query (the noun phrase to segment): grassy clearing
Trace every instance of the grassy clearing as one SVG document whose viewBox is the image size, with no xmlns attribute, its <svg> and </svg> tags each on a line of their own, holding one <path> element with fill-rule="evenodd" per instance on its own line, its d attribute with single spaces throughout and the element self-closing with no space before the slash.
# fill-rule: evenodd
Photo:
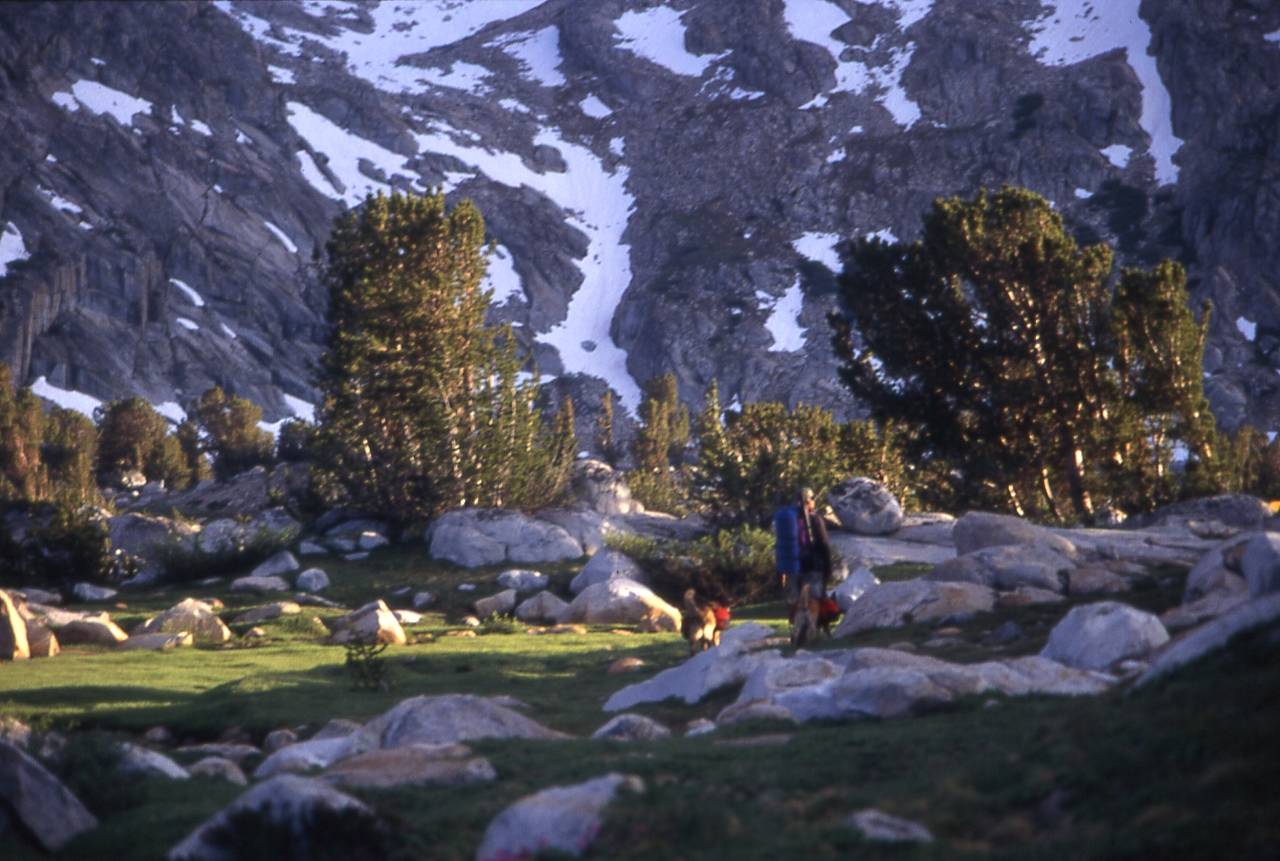
<svg viewBox="0 0 1280 861">
<path fill-rule="evenodd" d="M 1270 858 L 1280 837 L 1280 671 L 1280 644 L 1257 635 L 1149 690 L 1084 699 L 975 699 L 938 713 L 902 720 L 805 726 L 739 725 L 706 736 L 639 745 L 578 739 L 563 742 L 485 741 L 473 746 L 492 760 L 501 778 L 489 786 L 359 793 L 393 825 L 400 858 L 470 859 L 490 818 L 518 797 L 547 786 L 583 780 L 613 770 L 641 775 L 649 790 L 614 806 L 590 858 L 756 858 Z M 266 644 L 254 648 L 190 649 L 160 655 L 69 649 L 57 659 L 0 666 L 0 714 L 128 736 L 162 723 L 183 740 L 208 740 L 236 727 L 255 739 L 280 726 L 315 728 L 332 717 L 365 719 L 412 695 L 439 693 L 509 694 L 529 703 L 529 715 L 550 726 L 585 737 L 608 719 L 599 706 L 615 690 L 683 660 L 687 652 L 679 638 L 602 628 L 583 635 L 493 634 L 472 638 L 450 636 L 471 599 L 494 592 L 493 571 L 463 571 L 431 563 L 419 551 L 395 547 L 359 563 L 326 563 L 335 595 L 352 605 L 407 585 L 441 594 L 441 607 L 412 630 L 418 643 L 386 653 L 394 688 L 389 692 L 353 691 L 339 647 L 322 646 L 296 618 L 266 623 Z M 73 843 L 62 858 L 156 859 L 203 819 L 236 796 L 236 787 L 198 779 L 180 783 L 143 778 L 120 789 L 128 805 L 103 802 L 103 826 Z M 1019 608 L 978 615 L 937 646 L 938 628 L 921 624 L 818 645 L 818 649 L 897 643 L 956 661 L 1035 652 L 1068 604 Z M 866 843 L 842 823 L 849 813 L 868 805 L 921 821 L 939 837 L 930 847 L 896 847 Z M 737 694 L 726 690 L 695 707 L 669 702 L 636 709 L 680 731 L 693 717 L 712 716 Z M 1177 602 L 1182 574 L 1162 571 L 1125 601 L 1155 609 Z M 116 614 L 136 620 L 192 592 L 176 591 L 137 599 Z M 989 631 L 1013 618 L 1027 635 L 1001 651 L 986 644 Z M 741 607 L 734 616 L 783 627 L 780 604 Z M 609 676 L 607 666 L 624 655 L 642 658 L 647 666 L 637 675 Z M 229 605 L 224 618 L 260 602 L 212 590 Z M 0 858 L 41 857 L 2 838 Z M 474 594 L 456 592 L 463 581 L 480 585 Z M 553 577 L 571 577 L 575 566 L 562 566 Z"/>
</svg>

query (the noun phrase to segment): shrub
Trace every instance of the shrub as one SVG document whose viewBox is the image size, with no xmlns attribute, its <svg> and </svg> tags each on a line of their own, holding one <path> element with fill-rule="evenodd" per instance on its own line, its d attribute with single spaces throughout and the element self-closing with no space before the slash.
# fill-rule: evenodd
<svg viewBox="0 0 1280 861">
<path fill-rule="evenodd" d="M 216 386 L 203 393 L 194 409 L 196 420 L 205 432 L 207 450 L 214 456 L 214 472 L 221 481 L 259 465 L 271 465 L 274 443 L 272 436 L 257 426 L 262 417 L 262 409 L 246 399 L 227 394 L 221 387 Z"/>
<path fill-rule="evenodd" d="M 220 552 L 210 553 L 195 549 L 176 541 L 154 552 L 155 561 L 163 567 L 168 582 L 188 582 L 240 573 L 256 565 L 286 548 L 296 536 L 288 531 L 260 530 Z"/>
<path fill-rule="evenodd" d="M 22 540 L 17 542 L 4 531 L 0 531 L 0 569 L 13 584 L 60 589 L 81 581 L 103 583 L 111 581 L 116 574 L 116 562 L 105 523 L 91 516 L 89 510 L 73 508 L 64 504 L 40 504 L 10 509 L 28 518 L 31 524 Z"/>
<path fill-rule="evenodd" d="M 702 596 L 731 606 L 765 600 L 772 597 L 775 577 L 774 540 L 770 531 L 749 526 L 739 526 L 721 530 L 693 541 L 662 540 L 628 534 L 613 534 L 606 537 L 607 545 L 635 560 L 649 577 L 655 591 L 670 599 L 678 598 L 687 588 L 694 588 Z"/>
<path fill-rule="evenodd" d="M 276 447 L 277 460 L 284 462 L 307 462 L 313 459 L 313 449 L 315 434 L 315 425 L 297 418 L 286 421 L 281 425 Z"/>
</svg>

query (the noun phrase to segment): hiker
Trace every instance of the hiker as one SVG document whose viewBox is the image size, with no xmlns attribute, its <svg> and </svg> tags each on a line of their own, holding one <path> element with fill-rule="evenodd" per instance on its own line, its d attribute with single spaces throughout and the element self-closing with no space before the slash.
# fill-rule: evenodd
<svg viewBox="0 0 1280 861">
<path fill-rule="evenodd" d="M 813 490 L 806 487 L 800 493 L 799 504 L 782 506 L 774 515 L 775 549 L 776 567 L 789 609 L 793 614 L 803 585 L 808 584 L 814 598 L 824 597 L 832 575 L 832 555 L 824 522 L 816 512 Z"/>
</svg>

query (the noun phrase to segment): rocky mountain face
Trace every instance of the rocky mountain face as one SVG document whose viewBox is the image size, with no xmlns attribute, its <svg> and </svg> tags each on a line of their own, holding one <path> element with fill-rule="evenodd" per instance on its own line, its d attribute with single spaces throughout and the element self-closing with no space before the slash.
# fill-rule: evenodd
<svg viewBox="0 0 1280 861">
<path fill-rule="evenodd" d="M 867 234 L 910 240 L 933 198 L 1016 182 L 1051 198 L 1083 240 L 1109 240 L 1129 265 L 1174 256 L 1188 263 L 1195 300 L 1215 306 L 1204 371 L 1213 406 L 1223 424 L 1280 425 L 1280 116 L 1280 8 L 1266 0 L 985 0 L 671 0 L 386 0 L 379 2 L 7 2 L 0 12 L 0 358 L 45 396 L 81 405 L 138 392 L 171 412 L 215 382 L 260 403 L 271 420 L 309 412 L 327 305 L 319 269 L 332 219 L 376 190 L 436 188 L 477 201 L 496 247 L 490 269 L 494 319 L 511 320 L 539 370 L 589 418 L 607 385 L 633 410 L 643 381 L 671 370 L 692 406 L 715 378 L 724 402 L 819 402 L 848 416 L 858 409 L 837 383 L 829 341 L 837 240 Z"/>
</svg>

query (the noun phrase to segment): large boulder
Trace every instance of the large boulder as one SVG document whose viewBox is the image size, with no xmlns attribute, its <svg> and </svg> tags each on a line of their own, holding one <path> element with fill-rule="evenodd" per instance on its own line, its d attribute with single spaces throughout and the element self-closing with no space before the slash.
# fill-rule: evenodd
<svg viewBox="0 0 1280 861">
<path fill-rule="evenodd" d="M 1183 604 L 1189 604 L 1216 592 L 1241 593 L 1248 591 L 1248 585 L 1242 574 L 1241 564 L 1246 545 L 1259 533 L 1250 533 L 1234 537 L 1205 552 L 1188 573 L 1184 589 Z"/>
<path fill-rule="evenodd" d="M 136 635 L 140 634 L 189 632 L 197 645 L 216 645 L 232 640 L 232 633 L 208 603 L 192 598 L 187 598 L 160 614 L 147 620 L 132 633 Z"/>
<path fill-rule="evenodd" d="M 554 623 L 563 613 L 569 605 L 565 601 L 548 591 L 543 591 L 517 605 L 514 612 L 515 616 L 519 621 L 531 624 L 539 624 Z"/>
<path fill-rule="evenodd" d="M 61 653 L 60 644 L 53 630 L 42 621 L 37 619 L 27 620 L 27 637 L 31 657 L 53 657 Z M 3 645 L 0 643 L 0 660 L 3 660 Z"/>
<path fill-rule="evenodd" d="M 570 592 L 575 595 L 579 594 L 587 587 L 613 579 L 625 579 L 648 585 L 648 578 L 638 564 L 622 552 L 610 549 L 605 549 L 592 556 L 585 566 L 570 582 Z"/>
<path fill-rule="evenodd" d="M 987 547 L 1006 545 L 1020 545 L 1035 544 L 1042 545 L 1072 559 L 1078 555 L 1074 543 L 1044 527 L 1029 522 L 1015 516 L 985 512 L 968 512 L 956 521 L 951 533 L 958 554 L 963 555 Z"/>
<path fill-rule="evenodd" d="M 403 701 L 382 715 L 368 722 L 364 729 L 383 748 L 396 748 L 417 743 L 444 744 L 486 738 L 564 739 L 569 736 L 544 726 L 512 709 L 491 699 L 471 695 L 451 694 L 434 696 L 419 696 Z"/>
<path fill-rule="evenodd" d="M 837 601 L 843 613 L 848 611 L 855 601 L 869 589 L 880 584 L 880 580 L 868 568 L 859 566 L 845 576 L 831 592 L 832 597 Z"/>
<path fill-rule="evenodd" d="M 961 582 L 974 583 L 1006 591 L 1028 586 L 1060 593 L 1065 591 L 1068 572 L 1074 565 L 1067 556 L 1043 544 L 1011 544 L 985 547 L 940 563 L 925 578 L 939 582 Z"/>
<path fill-rule="evenodd" d="M 172 549 L 189 552 L 195 548 L 195 537 L 199 530 L 189 522 L 135 512 L 130 512 L 109 518 L 107 524 L 112 548 L 120 551 L 134 559 L 150 560 Z"/>
<path fill-rule="evenodd" d="M 1052 630 L 1041 656 L 1072 667 L 1095 670 L 1104 670 L 1128 658 L 1143 658 L 1170 639 L 1158 617 L 1117 602 L 1101 602 L 1074 607 Z"/>
<path fill-rule="evenodd" d="M 585 588 L 566 608 L 557 621 L 563 623 L 610 624 L 640 624 L 657 631 L 679 631 L 682 618 L 681 613 L 645 586 L 634 581 L 623 579 L 613 579 Z"/>
<path fill-rule="evenodd" d="M 746 623 L 732 627 L 723 633 L 720 647 L 697 653 L 679 665 L 666 669 L 649 679 L 620 689 L 607 700 L 603 707 L 606 712 L 624 711 L 640 704 L 658 702 L 674 698 L 689 704 L 697 703 L 714 691 L 743 682 L 761 663 L 776 659 L 781 655 L 777 650 L 756 651 L 751 647 L 772 636 L 772 630 L 756 623 Z"/>
<path fill-rule="evenodd" d="M 8 811 L 35 839 L 46 852 L 56 852 L 79 834 L 97 827 L 98 821 L 81 802 L 53 775 L 38 762 L 14 744 L 0 737 L 0 811 Z"/>
<path fill-rule="evenodd" d="M 349 735 L 325 738 L 315 738 L 285 746 L 268 755 L 258 766 L 254 772 L 254 778 L 260 780 L 284 773 L 302 773 L 317 769 L 323 769 L 348 758 L 377 748 L 377 739 L 372 733 L 356 732 Z"/>
<path fill-rule="evenodd" d="M 237 856 L 225 847 L 224 840 L 231 831 L 234 844 L 234 828 L 245 826 L 252 817 L 260 820 L 252 826 L 255 831 L 277 832 L 286 837 L 292 858 L 345 857 L 344 849 L 372 851 L 367 836 L 379 834 L 379 826 L 373 811 L 365 804 L 320 780 L 291 775 L 281 775 L 255 785 L 221 811 L 205 821 L 167 854 L 168 861 L 224 861 Z"/>
<path fill-rule="evenodd" d="M 0 589 L 0 660 L 23 660 L 31 657 L 27 622 L 19 611 L 18 605 L 7 591 Z"/>
<path fill-rule="evenodd" d="M 118 591 L 111 588 L 86 582 L 80 582 L 73 585 L 72 594 L 76 601 L 84 603 L 97 603 L 108 601 L 116 597 Z"/>
<path fill-rule="evenodd" d="M 976 584 L 959 582 L 936 582 L 917 579 L 884 583 L 868 589 L 847 611 L 833 634 L 836 638 L 852 636 L 862 631 L 890 627 L 900 627 L 910 623 L 939 620 L 956 614 L 991 611 L 995 603 L 995 592 L 989 587 Z"/>
<path fill-rule="evenodd" d="M 569 488 L 576 505 L 606 515 L 623 515 L 644 510 L 640 504 L 632 499 L 631 492 L 622 475 L 605 462 L 592 459 L 576 460 L 571 469 Z"/>
<path fill-rule="evenodd" d="M 771 701 L 785 709 L 798 721 L 894 717 L 934 708 L 952 701 L 955 697 L 952 691 L 932 679 L 925 673 L 911 669 L 891 667 L 876 667 L 847 672 L 834 680 L 821 685 L 789 689 L 779 694 Z"/>
<path fill-rule="evenodd" d="M 900 503 L 883 484 L 867 477 L 854 477 L 841 482 L 828 493 L 827 500 L 844 530 L 864 535 L 883 535 L 893 533 L 903 525 L 903 513 Z"/>
<path fill-rule="evenodd" d="M 1280 591 L 1280 533 L 1271 532 L 1258 535 L 1252 538 L 1245 548 L 1241 564 L 1250 595 L 1256 597 Z"/>
<path fill-rule="evenodd" d="M 94 615 L 87 615 L 72 620 L 58 626 L 54 626 L 62 645 L 78 645 L 83 644 L 105 646 L 114 646 L 128 639 L 128 635 L 105 613 Z"/>
<path fill-rule="evenodd" d="M 119 745 L 120 758 L 116 769 L 123 774 L 149 775 L 163 777 L 174 780 L 185 780 L 190 778 L 189 772 L 169 757 L 145 747 L 127 741 Z"/>
<path fill-rule="evenodd" d="M 301 572 L 296 578 L 295 586 L 298 591 L 313 593 L 320 592 L 329 587 L 330 581 L 326 573 L 320 568 L 310 568 Z"/>
<path fill-rule="evenodd" d="M 257 594 L 265 594 L 275 592 L 284 592 L 289 590 L 289 584 L 279 576 L 256 576 L 250 575 L 234 579 L 229 586 L 230 591 Z"/>
<path fill-rule="evenodd" d="M 642 792 L 644 785 L 640 778 L 611 773 L 576 785 L 545 789 L 520 799 L 500 813 L 489 823 L 476 854 L 476 861 L 507 861 L 511 859 L 528 858 L 549 850 L 577 857 L 587 850 L 603 824 L 603 814 L 621 789 Z"/>
<path fill-rule="evenodd" d="M 506 562 L 521 563 L 545 563 L 578 558 L 585 554 L 582 545 L 559 526 L 537 520 L 522 513 L 495 509 L 462 509 L 445 513 L 435 520 L 427 530 L 426 538 L 433 558 L 446 560 L 463 567 L 475 567 Z"/>
<path fill-rule="evenodd" d="M 328 621 L 328 625 L 333 633 L 329 641 L 340 644 L 353 642 L 374 643 L 405 644 L 407 639 L 401 624 L 385 602 L 380 599 L 369 603 L 348 614 Z"/>
</svg>

